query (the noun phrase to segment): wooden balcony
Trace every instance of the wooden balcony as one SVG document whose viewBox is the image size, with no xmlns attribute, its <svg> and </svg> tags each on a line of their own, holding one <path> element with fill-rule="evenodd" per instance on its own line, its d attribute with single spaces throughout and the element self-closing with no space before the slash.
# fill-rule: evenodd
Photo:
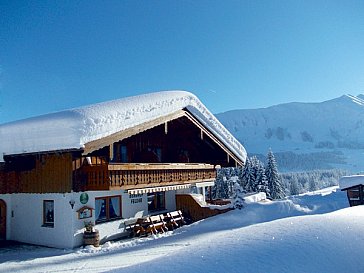
<svg viewBox="0 0 364 273">
<path fill-rule="evenodd" d="M 75 176 L 74 181 L 74 191 L 97 190 L 101 190 L 124 189 L 124 190 L 145 188 L 149 187 L 168 186 L 188 184 L 198 182 L 210 181 L 216 179 L 216 171 L 214 166 L 209 164 L 103 164 L 105 165 L 87 166 L 82 167 Z"/>
</svg>

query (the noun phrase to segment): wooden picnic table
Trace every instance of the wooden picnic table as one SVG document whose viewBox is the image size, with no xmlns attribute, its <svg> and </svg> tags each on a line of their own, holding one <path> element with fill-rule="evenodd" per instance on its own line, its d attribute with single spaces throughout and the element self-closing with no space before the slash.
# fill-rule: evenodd
<svg viewBox="0 0 364 273">
<path fill-rule="evenodd" d="M 149 233 L 150 233 L 150 225 L 152 224 L 149 218 L 150 217 L 141 217 L 143 218 L 138 218 L 135 223 L 133 227 L 133 235 L 136 236 L 140 236 L 145 235 Z"/>
<path fill-rule="evenodd" d="M 173 229 L 185 224 L 184 219 L 180 210 L 178 211 L 170 212 L 165 215 L 163 214 L 156 215 L 137 218 L 138 219 L 133 219 L 127 223 L 125 223 L 125 229 L 131 231 L 133 236 L 142 236 L 150 234 L 156 234 L 160 232 L 163 233 L 169 230 L 173 230 Z"/>
</svg>

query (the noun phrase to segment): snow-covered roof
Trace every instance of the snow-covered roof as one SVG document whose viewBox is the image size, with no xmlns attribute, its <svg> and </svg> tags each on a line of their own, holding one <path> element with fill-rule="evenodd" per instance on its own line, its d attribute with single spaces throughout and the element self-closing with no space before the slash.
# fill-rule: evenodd
<svg viewBox="0 0 364 273">
<path fill-rule="evenodd" d="M 344 176 L 340 178 L 339 183 L 340 189 L 342 190 L 355 186 L 360 185 L 364 185 L 364 175 L 353 175 L 349 176 Z"/>
<path fill-rule="evenodd" d="M 235 138 L 214 116 L 201 102 L 194 94 L 184 91 L 162 91 L 110 101 L 35 117 L 0 125 L 0 161 L 3 161 L 3 155 L 70 149 L 84 148 L 85 144 L 156 119 L 186 108 L 196 119 L 219 139 L 240 161 L 245 162 L 246 156 L 245 148 Z"/>
</svg>

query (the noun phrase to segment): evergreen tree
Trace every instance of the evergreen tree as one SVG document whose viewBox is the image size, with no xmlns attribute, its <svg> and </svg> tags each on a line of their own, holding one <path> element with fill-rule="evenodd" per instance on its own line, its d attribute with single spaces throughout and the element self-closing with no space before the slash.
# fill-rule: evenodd
<svg viewBox="0 0 364 273">
<path fill-rule="evenodd" d="M 238 176 L 232 176 L 228 179 L 227 180 L 228 192 L 229 196 L 232 196 L 234 191 L 234 187 L 235 183 L 239 183 L 240 186 L 240 182 Z"/>
<path fill-rule="evenodd" d="M 318 187 L 316 180 L 317 179 L 311 178 L 308 183 L 308 190 L 311 191 L 315 191 L 319 188 Z"/>
<path fill-rule="evenodd" d="M 243 166 L 242 171 L 240 181 L 243 188 L 247 191 L 249 191 L 249 186 L 248 186 L 250 183 L 250 175 L 249 177 L 250 169 L 251 165 L 249 157 L 247 157 L 246 160 L 244 167 Z"/>
<path fill-rule="evenodd" d="M 268 181 L 265 174 L 265 169 L 262 163 L 260 162 L 257 167 L 256 184 L 256 191 L 259 192 L 265 192 L 268 198 L 269 196 L 270 198 L 270 191 L 268 185 Z"/>
<path fill-rule="evenodd" d="M 241 186 L 244 190 L 245 186 L 246 183 L 244 174 L 245 164 L 243 167 L 239 166 L 238 168 L 237 166 L 237 174 L 240 186 Z"/>
<path fill-rule="evenodd" d="M 255 155 L 248 160 L 246 161 L 245 172 L 245 180 L 246 178 L 245 190 L 248 192 L 256 192 L 257 190 L 257 181 L 256 181 L 258 166 L 260 161 L 259 161 Z"/>
<path fill-rule="evenodd" d="M 290 182 L 289 188 L 291 196 L 292 195 L 297 195 L 301 192 L 300 191 L 298 183 L 298 179 L 294 176 L 294 178 L 293 176 Z"/>
<path fill-rule="evenodd" d="M 215 184 L 212 189 L 212 197 L 215 199 L 224 199 L 229 198 L 229 191 L 225 175 L 225 171 L 224 168 L 222 168 L 217 171 L 217 176 L 215 182 Z"/>
<path fill-rule="evenodd" d="M 243 208 L 244 206 L 245 201 L 244 198 L 244 192 L 242 188 L 239 183 L 236 182 L 234 185 L 233 190 L 233 194 L 232 198 L 233 200 L 233 205 L 235 209 L 239 209 L 239 210 Z"/>
<path fill-rule="evenodd" d="M 268 181 L 268 185 L 270 193 L 270 197 L 273 199 L 281 199 L 285 197 L 285 190 L 279 176 L 276 161 L 274 155 L 271 149 L 269 149 L 267 156 L 267 162 L 265 170 L 266 177 Z"/>
</svg>

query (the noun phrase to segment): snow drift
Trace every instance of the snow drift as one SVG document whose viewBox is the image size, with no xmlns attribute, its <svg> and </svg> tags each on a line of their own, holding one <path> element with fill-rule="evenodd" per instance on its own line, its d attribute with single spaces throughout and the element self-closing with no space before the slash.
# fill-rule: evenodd
<svg viewBox="0 0 364 273">
<path fill-rule="evenodd" d="M 364 248 L 364 238 L 362 234 L 364 222 L 364 206 L 349 208 L 345 193 L 334 187 L 328 189 L 287 198 L 281 201 L 251 203 L 241 210 L 236 210 L 200 221 L 188 226 L 184 226 L 172 232 L 156 236 L 116 242 L 109 242 L 98 248 L 91 247 L 77 250 L 63 250 L 29 246 L 19 246 L 12 249 L 0 249 L 0 272 L 132 272 L 217 272 L 240 272 L 300 273 L 325 272 L 335 273 L 348 272 L 356 272 L 364 267 L 362 256 Z"/>
</svg>

